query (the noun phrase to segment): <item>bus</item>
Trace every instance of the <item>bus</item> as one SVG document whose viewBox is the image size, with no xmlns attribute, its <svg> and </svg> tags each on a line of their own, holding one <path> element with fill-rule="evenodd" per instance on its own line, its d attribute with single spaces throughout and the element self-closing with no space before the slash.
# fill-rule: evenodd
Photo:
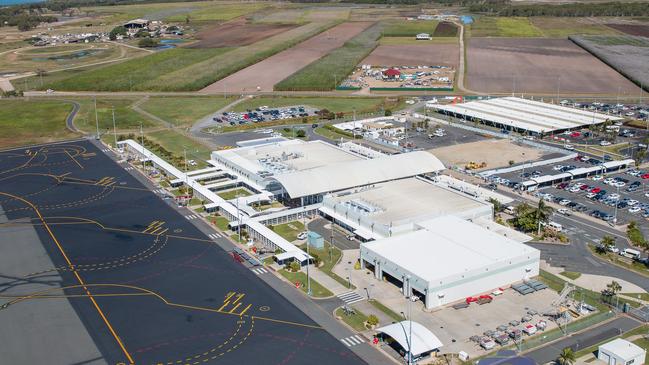
<svg viewBox="0 0 649 365">
<path fill-rule="evenodd" d="M 620 250 L 620 255 L 633 259 L 639 259 L 641 254 L 641 252 L 637 250 L 628 248 L 625 249 L 621 251 Z"/>
</svg>

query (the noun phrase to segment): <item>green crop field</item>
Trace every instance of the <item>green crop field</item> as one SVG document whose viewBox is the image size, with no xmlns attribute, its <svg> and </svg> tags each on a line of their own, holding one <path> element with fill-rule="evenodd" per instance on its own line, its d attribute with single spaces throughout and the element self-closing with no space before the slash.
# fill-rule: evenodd
<svg viewBox="0 0 649 365">
<path fill-rule="evenodd" d="M 49 142 L 77 137 L 79 136 L 66 129 L 66 117 L 72 109 L 71 103 L 56 100 L 8 100 L 2 99 L 0 103 L 0 136 L 0 148 L 4 148 L 39 143 Z"/>
<path fill-rule="evenodd" d="M 247 46 L 237 48 L 224 54 L 216 56 L 162 76 L 146 85 L 147 89 L 165 91 L 191 91 L 201 89 L 235 72 L 293 46 L 339 23 L 339 21 L 330 21 L 328 22 L 317 22 L 309 23 Z"/>
<path fill-rule="evenodd" d="M 241 3 L 221 4 L 203 7 L 203 8 L 186 13 L 180 13 L 169 16 L 164 20 L 172 22 L 184 22 L 188 16 L 191 21 L 216 21 L 229 20 L 268 7 L 268 4 L 254 3 Z"/>
<path fill-rule="evenodd" d="M 358 97 L 258 97 L 253 99 L 249 99 L 234 106 L 232 111 L 238 112 L 242 112 L 248 109 L 254 109 L 263 106 L 275 107 L 298 106 L 298 105 L 309 106 L 319 109 L 327 109 L 333 112 L 351 112 L 355 109 L 359 113 L 373 112 L 379 109 L 383 104 L 386 99 L 377 97 L 370 98 Z"/>
<path fill-rule="evenodd" d="M 345 43 L 344 45 L 318 60 L 308 65 L 302 69 L 283 80 L 274 86 L 274 90 L 291 91 L 296 91 L 317 90 L 322 91 L 331 90 L 335 88 L 339 82 L 349 75 L 362 60 L 377 47 L 379 39 L 381 35 L 382 26 L 380 23 L 372 26 Z"/>
<path fill-rule="evenodd" d="M 236 99 L 231 97 L 225 98 L 220 96 L 216 97 L 212 96 L 208 97 L 197 96 L 195 97 L 151 97 L 144 103 L 140 105 L 140 108 L 156 116 L 177 126 L 190 126 L 201 118 L 222 108 Z"/>
<path fill-rule="evenodd" d="M 174 48 L 162 51 L 149 55 L 132 59 L 124 62 L 82 72 L 73 73 L 69 78 L 52 82 L 46 82 L 42 89 L 67 90 L 121 91 L 138 90 L 147 90 L 151 84 L 155 84 L 156 80 L 165 74 L 171 73 L 197 63 L 227 52 L 231 48 L 198 49 Z"/>
<path fill-rule="evenodd" d="M 528 18 L 520 17 L 479 17 L 470 27 L 470 33 L 472 37 L 542 37 L 543 33 L 538 28 L 531 24 Z"/>
<path fill-rule="evenodd" d="M 397 21 L 387 21 L 383 30 L 382 35 L 388 37 L 413 37 L 420 33 L 424 33 L 433 34 L 433 33 L 438 25 L 438 21 L 430 20 L 423 21 L 423 20 L 408 21 L 402 20 Z"/>
<path fill-rule="evenodd" d="M 99 127 L 100 133 L 113 133 L 113 126 L 112 111 L 114 106 L 117 131 L 119 133 L 125 130 L 132 130 L 139 129 L 141 123 L 144 128 L 155 126 L 155 122 L 152 121 L 133 110 L 129 107 L 135 102 L 135 99 L 97 99 L 97 119 L 99 122 Z M 94 101 L 92 98 L 86 98 L 77 100 L 81 107 L 74 120 L 74 123 L 77 128 L 87 133 L 96 134 L 96 125 Z"/>
</svg>

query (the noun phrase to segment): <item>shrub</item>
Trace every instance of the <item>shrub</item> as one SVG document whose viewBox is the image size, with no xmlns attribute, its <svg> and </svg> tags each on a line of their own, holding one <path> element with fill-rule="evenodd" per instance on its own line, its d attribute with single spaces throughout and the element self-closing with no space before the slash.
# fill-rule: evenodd
<svg viewBox="0 0 649 365">
<path fill-rule="evenodd" d="M 297 261 L 293 261 L 288 265 L 288 269 L 293 272 L 297 272 L 300 271 L 301 267 L 300 263 Z"/>
<path fill-rule="evenodd" d="M 372 314 L 371 314 L 368 316 L 367 323 L 369 326 L 374 326 L 378 325 L 379 321 L 378 317 L 376 315 Z"/>
</svg>

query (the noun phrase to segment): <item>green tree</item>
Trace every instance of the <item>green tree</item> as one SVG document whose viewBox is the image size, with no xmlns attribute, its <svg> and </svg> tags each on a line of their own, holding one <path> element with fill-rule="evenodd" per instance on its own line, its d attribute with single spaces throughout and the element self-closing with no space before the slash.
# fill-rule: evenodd
<svg viewBox="0 0 649 365">
<path fill-rule="evenodd" d="M 635 162 L 636 166 L 640 166 L 647 156 L 647 150 L 645 149 L 637 149 L 633 155 L 633 158 Z"/>
<path fill-rule="evenodd" d="M 614 237 L 609 235 L 604 235 L 601 240 L 601 244 L 605 246 L 606 247 L 615 245 L 615 239 Z"/>
<path fill-rule="evenodd" d="M 112 40 L 116 40 L 118 35 L 126 36 L 127 34 L 127 30 L 125 27 L 121 26 L 117 26 L 110 31 L 109 35 L 109 39 Z"/>
<path fill-rule="evenodd" d="M 620 290 L 621 292 L 622 288 L 620 284 L 616 281 L 614 279 L 611 283 L 607 284 L 607 289 L 609 289 L 615 296 Z"/>
<path fill-rule="evenodd" d="M 386 109 L 384 112 L 384 116 L 392 116 L 392 111 L 390 109 Z"/>
<path fill-rule="evenodd" d="M 138 42 L 138 46 L 144 48 L 149 48 L 156 47 L 159 45 L 159 41 L 155 39 L 149 38 L 143 38 Z"/>
<path fill-rule="evenodd" d="M 374 326 L 378 325 L 379 321 L 378 317 L 376 315 L 372 314 L 371 314 L 368 316 L 367 323 L 369 326 Z"/>
<path fill-rule="evenodd" d="M 535 214 L 537 222 L 546 222 L 548 221 L 553 210 L 550 206 L 547 205 L 543 199 L 540 199 L 538 203 L 537 207 L 535 211 Z"/>
<path fill-rule="evenodd" d="M 493 206 L 494 210 L 494 214 L 498 212 L 502 211 L 503 207 L 501 203 L 497 199 L 491 198 L 489 198 L 489 204 L 490 202 Z"/>
<path fill-rule="evenodd" d="M 560 365 L 571 365 L 575 363 L 576 359 L 574 351 L 569 347 L 567 347 L 562 350 L 557 359 L 557 363 Z"/>
<path fill-rule="evenodd" d="M 289 265 L 288 266 L 290 271 L 294 272 L 298 272 L 300 270 L 301 266 L 299 262 L 297 261 L 291 261 Z"/>
<path fill-rule="evenodd" d="M 296 132 L 296 136 L 299 138 L 303 138 L 306 137 L 306 132 L 302 129 L 301 129 Z"/>
</svg>

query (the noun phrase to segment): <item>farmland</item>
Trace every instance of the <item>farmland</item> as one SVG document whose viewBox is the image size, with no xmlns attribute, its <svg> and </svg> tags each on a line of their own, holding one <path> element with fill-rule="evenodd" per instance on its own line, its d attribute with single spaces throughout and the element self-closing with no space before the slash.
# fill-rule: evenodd
<svg viewBox="0 0 649 365">
<path fill-rule="evenodd" d="M 438 25 L 438 22 L 434 20 L 419 20 L 415 21 L 386 21 L 385 27 L 382 32 L 382 36 L 391 37 L 413 37 L 420 33 L 425 33 L 432 34 L 436 29 Z"/>
<path fill-rule="evenodd" d="M 649 37 L 649 25 L 633 24 L 605 24 L 609 27 L 629 35 L 636 36 Z"/>
<path fill-rule="evenodd" d="M 198 62 L 179 70 L 165 74 L 147 85 L 151 89 L 165 91 L 187 91 L 203 89 L 216 81 L 278 53 L 320 33 L 337 23 L 331 22 L 313 22 L 281 33 L 277 35 L 250 45 L 237 48 L 229 52 Z M 219 88 L 217 92 L 222 92 L 224 88 Z"/>
<path fill-rule="evenodd" d="M 585 36 L 581 37 L 571 37 L 572 40 L 586 50 L 610 66 L 636 83 L 642 85 L 649 85 L 649 64 L 647 60 L 649 57 L 649 42 L 647 38 L 630 36 Z"/>
<path fill-rule="evenodd" d="M 341 47 L 333 51 L 317 61 L 312 63 L 294 74 L 275 85 L 275 90 L 329 90 L 334 89 L 339 81 L 340 81 L 354 70 L 358 63 L 377 47 L 382 29 L 382 25 L 377 23 L 350 40 Z"/>
<path fill-rule="evenodd" d="M 582 34 L 590 34 L 613 35 L 618 34 L 617 31 L 605 25 L 601 24 L 601 22 L 592 18 L 569 18 L 547 17 L 531 17 L 529 19 L 532 25 L 541 31 L 544 37 L 553 38 L 565 38 L 571 35 Z"/>
<path fill-rule="evenodd" d="M 272 91 L 275 84 L 333 50 L 341 46 L 348 40 L 368 27 L 371 24 L 364 22 L 351 22 L 338 25 L 287 50 L 277 54 L 238 72 L 205 88 L 203 92 L 221 92 L 226 87 L 232 91 L 242 92 L 255 90 L 266 91 Z"/>
<path fill-rule="evenodd" d="M 229 48 L 207 49 L 196 49 L 176 48 L 158 52 L 153 54 L 112 65 L 77 73 L 66 79 L 46 83 L 43 89 L 49 88 L 57 90 L 86 90 L 109 91 L 147 90 L 156 88 L 152 85 L 157 85 L 160 77 L 166 74 L 189 67 L 194 64 L 227 52 Z"/>
<path fill-rule="evenodd" d="M 639 89 L 615 71 L 567 39 L 489 38 L 471 38 L 467 52 L 468 60 L 468 86 L 472 89 L 487 93 L 506 92 L 519 92 L 556 93 L 558 88 L 561 93 L 608 93 L 613 94 L 619 91 L 624 94 L 637 94 Z"/>
<path fill-rule="evenodd" d="M 198 32 L 196 36 L 200 41 L 190 46 L 193 48 L 211 48 L 248 45 L 275 35 L 295 27 L 295 25 L 287 24 L 263 24 L 249 23 L 243 18 L 223 24 L 207 27 Z"/>
<path fill-rule="evenodd" d="M 470 25 L 470 35 L 473 37 L 540 37 L 544 35 L 542 33 L 538 28 L 531 24 L 527 18 L 517 17 L 478 17 L 474 23 Z"/>
<path fill-rule="evenodd" d="M 25 100 L 0 100 L 0 126 L 2 129 L 0 136 L 0 148 L 4 148 L 23 145 L 48 142 L 65 139 L 73 138 L 79 135 L 69 131 L 66 127 L 65 121 L 68 114 L 72 109 L 72 105 L 68 102 L 53 100 L 42 101 L 38 100 L 29 101 Z"/>
<path fill-rule="evenodd" d="M 220 109 L 234 100 L 233 98 L 213 97 L 152 97 L 142 104 L 140 108 L 176 126 L 184 127 L 189 126 L 201 118 Z"/>
<path fill-rule="evenodd" d="M 442 22 L 437 25 L 432 35 L 434 37 L 456 37 L 458 32 L 458 29 L 456 25 L 450 22 Z"/>
</svg>

